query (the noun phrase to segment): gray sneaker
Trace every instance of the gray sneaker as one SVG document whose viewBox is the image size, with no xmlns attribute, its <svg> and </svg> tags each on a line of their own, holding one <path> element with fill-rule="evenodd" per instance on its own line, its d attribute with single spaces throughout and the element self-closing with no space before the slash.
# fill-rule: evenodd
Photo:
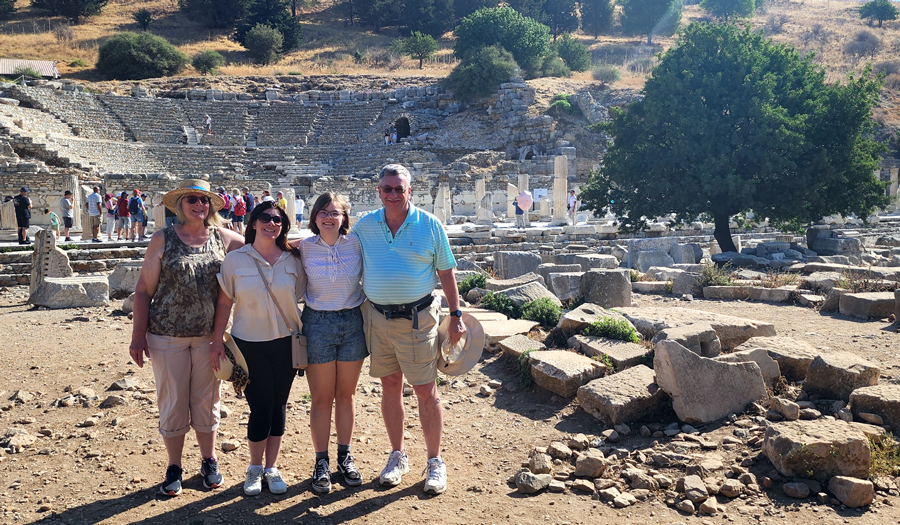
<svg viewBox="0 0 900 525">
<path fill-rule="evenodd" d="M 435 495 L 443 493 L 446 489 L 447 483 L 446 466 L 441 458 L 429 458 L 426 469 L 427 477 L 424 486 L 424 492 Z"/>
<path fill-rule="evenodd" d="M 391 452 L 386 466 L 381 472 L 379 480 L 382 485 L 389 486 L 395 486 L 401 483 L 403 475 L 409 472 L 409 468 L 408 457 L 406 453 L 395 450 Z"/>
<path fill-rule="evenodd" d="M 264 471 L 263 467 L 252 467 L 247 470 L 245 483 L 244 484 L 243 490 L 246 495 L 251 496 L 259 495 L 262 489 L 262 479 Z"/>
<path fill-rule="evenodd" d="M 269 491 L 273 494 L 284 494 L 287 490 L 287 486 L 280 472 L 277 469 L 270 472 L 264 472 L 264 478 Z"/>
</svg>

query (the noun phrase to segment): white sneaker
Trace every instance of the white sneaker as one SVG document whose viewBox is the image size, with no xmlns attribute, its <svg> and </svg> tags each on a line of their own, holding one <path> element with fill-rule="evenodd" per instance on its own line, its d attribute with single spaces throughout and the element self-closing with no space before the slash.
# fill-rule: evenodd
<svg viewBox="0 0 900 525">
<path fill-rule="evenodd" d="M 259 466 L 260 467 L 251 467 L 247 470 L 245 483 L 243 489 L 244 493 L 249 496 L 254 496 L 260 494 L 262 487 L 262 479 L 264 471 L 263 467 Z"/>
<path fill-rule="evenodd" d="M 379 480 L 382 485 L 391 486 L 395 486 L 401 483 L 403 475 L 409 472 L 409 466 L 407 454 L 396 450 L 391 452 L 386 466 L 381 472 Z"/>
<path fill-rule="evenodd" d="M 284 494 L 287 490 L 287 486 L 280 472 L 276 469 L 270 472 L 264 472 L 264 478 L 269 491 L 273 494 Z"/>
<path fill-rule="evenodd" d="M 435 495 L 443 493 L 446 489 L 447 483 L 446 466 L 441 458 L 429 458 L 426 469 L 427 477 L 424 486 L 424 492 Z"/>
</svg>

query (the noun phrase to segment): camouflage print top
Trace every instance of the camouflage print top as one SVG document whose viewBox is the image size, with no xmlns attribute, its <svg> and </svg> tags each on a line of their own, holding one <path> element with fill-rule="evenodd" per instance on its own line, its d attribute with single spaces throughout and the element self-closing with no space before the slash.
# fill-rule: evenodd
<svg viewBox="0 0 900 525">
<path fill-rule="evenodd" d="M 210 228 L 209 238 L 204 246 L 196 248 L 185 245 L 175 232 L 174 225 L 164 229 L 165 241 L 158 284 L 150 305 L 148 332 L 158 335 L 177 337 L 199 337 L 212 335 L 215 308 L 219 287 L 216 275 L 226 254 L 224 242 L 217 228 Z"/>
</svg>

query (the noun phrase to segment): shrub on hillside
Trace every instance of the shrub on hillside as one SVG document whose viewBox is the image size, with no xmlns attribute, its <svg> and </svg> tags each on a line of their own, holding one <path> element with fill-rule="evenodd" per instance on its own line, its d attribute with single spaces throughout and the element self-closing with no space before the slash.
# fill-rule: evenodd
<svg viewBox="0 0 900 525">
<path fill-rule="evenodd" d="M 616 82 L 621 79 L 621 74 L 618 68 L 609 64 L 601 64 L 596 66 L 592 70 L 592 77 L 597 80 L 606 84 L 611 84 Z"/>
<path fill-rule="evenodd" d="M 484 288 L 486 284 L 487 276 L 484 274 L 479 273 L 474 275 L 470 275 L 464 278 L 458 285 L 458 291 L 461 297 L 469 292 L 472 288 Z"/>
<path fill-rule="evenodd" d="M 255 61 L 261 64 L 266 65 L 276 61 L 280 58 L 283 41 L 282 34 L 276 29 L 260 24 L 258 24 L 246 33 L 243 44 Z"/>
<path fill-rule="evenodd" d="M 567 33 L 562 36 L 554 45 L 558 55 L 565 63 L 568 68 L 573 71 L 586 71 L 590 69 L 591 65 L 591 54 L 587 47 Z"/>
<path fill-rule="evenodd" d="M 512 319 L 519 318 L 519 309 L 514 305 L 509 297 L 503 294 L 497 294 L 493 292 L 488 292 L 482 299 L 481 306 L 488 309 L 496 311 L 503 314 Z"/>
<path fill-rule="evenodd" d="M 219 52 L 208 50 L 197 54 L 193 58 L 191 63 L 193 67 L 203 75 L 210 74 L 215 74 L 216 70 L 225 64 L 225 59 Z"/>
<path fill-rule="evenodd" d="M 142 30 L 146 31 L 151 23 L 154 19 L 152 12 L 148 9 L 144 8 L 141 8 L 132 15 L 132 16 L 136 23 L 140 26 Z"/>
<path fill-rule="evenodd" d="M 14 13 L 16 10 L 15 4 L 15 0 L 0 0 L 0 16 Z"/>
<path fill-rule="evenodd" d="M 45 10 L 49 12 L 53 15 L 62 16 L 67 18 L 76 24 L 79 22 L 80 18 L 98 15 L 107 4 L 109 0 L 31 0 L 31 7 L 37 9 Z"/>
<path fill-rule="evenodd" d="M 562 314 L 562 309 L 548 297 L 544 297 L 528 303 L 523 306 L 521 310 L 521 318 L 537 322 L 542 326 L 546 328 L 552 328 L 556 326 Z"/>
<path fill-rule="evenodd" d="M 858 30 L 844 46 L 844 53 L 858 57 L 869 56 L 873 58 L 876 53 L 882 48 L 882 41 L 873 33 L 867 30 Z"/>
<path fill-rule="evenodd" d="M 121 80 L 133 80 L 173 75 L 181 71 L 187 63 L 187 57 L 163 38 L 149 33 L 138 34 L 127 32 L 114 35 L 100 47 L 96 69 L 110 78 Z"/>
<path fill-rule="evenodd" d="M 25 76 L 26 78 L 41 79 L 42 75 L 36 70 L 30 66 L 17 66 L 14 70 L 13 75 L 16 77 Z"/>
<path fill-rule="evenodd" d="M 894 75 L 900 73 L 900 61 L 896 60 L 891 60 L 887 61 L 882 61 L 874 64 L 873 71 L 875 74 L 879 74 L 883 73 L 887 76 Z"/>
<path fill-rule="evenodd" d="M 453 91 L 455 97 L 459 100 L 466 101 L 487 96 L 497 91 L 500 84 L 509 81 L 517 67 L 513 55 L 501 47 L 495 45 L 478 50 L 472 57 L 465 59 L 451 71 L 445 81 L 446 87 Z"/>
<path fill-rule="evenodd" d="M 883 21 L 888 20 L 894 20 L 898 18 L 898 10 L 890 0 L 871 0 L 859 8 L 860 18 L 868 20 L 870 27 L 876 19 L 878 22 L 878 27 L 882 27 Z"/>
<path fill-rule="evenodd" d="M 548 27 L 531 18 L 525 16 L 509 6 L 481 9 L 464 18 L 454 30 L 457 39 L 454 45 L 454 55 L 459 58 L 465 60 L 481 50 L 490 46 L 500 46 L 511 54 L 518 65 L 529 75 L 534 76 L 540 72 L 543 57 L 548 53 L 550 46 L 550 31 Z"/>
<path fill-rule="evenodd" d="M 555 52 L 543 58 L 540 70 L 540 76 L 545 77 L 559 77 L 559 78 L 571 76 L 571 70 L 560 57 L 556 56 Z"/>
</svg>

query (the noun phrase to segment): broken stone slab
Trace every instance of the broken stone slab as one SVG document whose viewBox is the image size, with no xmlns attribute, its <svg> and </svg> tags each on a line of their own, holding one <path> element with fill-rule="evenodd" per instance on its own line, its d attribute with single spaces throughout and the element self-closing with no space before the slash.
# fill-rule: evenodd
<svg viewBox="0 0 900 525">
<path fill-rule="evenodd" d="M 667 267 L 650 267 L 646 273 L 647 276 L 655 280 L 662 281 L 673 281 L 678 276 L 685 273 L 685 270 L 677 268 Z"/>
<path fill-rule="evenodd" d="M 55 278 L 45 278 L 31 295 L 28 300 L 28 304 L 55 309 L 104 306 L 109 304 L 109 284 L 106 276 L 77 276 L 79 277 Z"/>
<path fill-rule="evenodd" d="M 594 254 L 579 254 L 574 257 L 574 263 L 580 265 L 583 273 L 595 268 L 606 269 L 616 269 L 619 265 L 619 261 L 614 255 Z"/>
<path fill-rule="evenodd" d="M 894 292 L 869 292 L 865 293 L 843 293 L 840 298 L 839 306 L 841 314 L 861 318 L 874 318 L 881 319 L 886 318 L 893 314 L 896 306 Z"/>
<path fill-rule="evenodd" d="M 534 282 L 538 282 L 543 286 L 545 283 L 544 279 L 539 275 L 535 273 L 527 273 L 514 278 L 504 279 L 487 279 L 485 286 L 487 290 L 496 292 L 516 287 Z"/>
<path fill-rule="evenodd" d="M 550 283 L 550 273 L 582 273 L 583 271 L 580 264 L 566 264 L 544 263 L 539 265 L 536 273 L 544 278 L 544 283 Z"/>
<path fill-rule="evenodd" d="M 672 398 L 673 408 L 680 420 L 689 423 L 706 423 L 743 411 L 748 404 L 769 398 L 759 366 L 755 362 L 727 363 L 701 357 L 679 344 L 668 340 L 663 340 L 656 344 L 654 362 L 657 384 Z"/>
<path fill-rule="evenodd" d="M 838 399 L 849 402 L 850 393 L 859 388 L 877 385 L 880 372 L 879 366 L 852 353 L 840 351 L 834 351 L 819 355 L 811 362 L 802 388 L 808 395 L 817 396 L 822 399 Z"/>
<path fill-rule="evenodd" d="M 782 374 L 787 380 L 795 382 L 805 380 L 810 363 L 821 353 L 809 343 L 785 336 L 775 336 L 771 337 L 753 337 L 735 348 L 735 353 L 759 348 L 765 350 L 777 363 Z"/>
<path fill-rule="evenodd" d="M 687 475 L 678 484 L 679 488 L 683 488 L 686 499 L 695 504 L 698 504 L 709 499 L 709 494 L 706 485 L 699 475 Z"/>
<path fill-rule="evenodd" d="M 749 298 L 749 287 L 739 286 L 707 286 L 702 289 L 704 298 L 712 300 L 745 300 Z"/>
<path fill-rule="evenodd" d="M 563 314 L 558 323 L 557 327 L 563 331 L 566 335 L 579 334 L 589 325 L 594 322 L 607 317 L 611 317 L 617 320 L 621 320 L 626 322 L 633 327 L 630 322 L 621 314 L 615 311 L 609 310 L 592 303 L 583 303 L 578 307 Z"/>
<path fill-rule="evenodd" d="M 652 340 L 653 345 L 662 340 L 668 340 L 676 342 L 687 348 L 693 352 L 701 356 L 710 358 L 718 356 L 721 352 L 721 344 L 716 333 L 708 323 L 695 323 L 687 325 L 664 329 L 659 331 Z"/>
<path fill-rule="evenodd" d="M 825 297 L 818 295 L 801 293 L 798 297 L 798 301 L 800 305 L 804 306 L 813 307 L 819 307 L 825 302 Z"/>
<path fill-rule="evenodd" d="M 770 398 L 769 408 L 778 412 L 787 420 L 792 421 L 800 419 L 800 406 L 795 402 L 777 397 Z"/>
<path fill-rule="evenodd" d="M 543 351 L 547 347 L 542 343 L 529 338 L 525 335 L 517 334 L 499 341 L 498 345 L 504 354 L 509 355 L 517 359 L 525 352 L 530 350 L 535 351 Z"/>
<path fill-rule="evenodd" d="M 480 321 L 503 321 L 508 320 L 508 317 L 503 314 L 492 310 L 468 307 L 462 307 L 461 310 L 465 313 L 472 315 L 476 319 Z"/>
<path fill-rule="evenodd" d="M 647 251 L 639 251 L 631 259 L 632 264 L 631 268 L 636 269 L 642 272 L 646 272 L 652 267 L 671 267 L 676 263 L 671 256 L 666 251 L 656 250 L 649 250 Z"/>
<path fill-rule="evenodd" d="M 835 476 L 828 482 L 828 489 L 844 506 L 852 508 L 857 508 L 871 504 L 874 499 L 874 484 L 870 481 L 853 477 L 843 476 Z"/>
<path fill-rule="evenodd" d="M 639 420 L 657 410 L 665 396 L 656 383 L 654 371 L 647 366 L 638 365 L 621 372 L 594 380 L 579 388 L 577 395 L 580 406 L 587 412 L 608 426 Z"/>
<path fill-rule="evenodd" d="M 566 398 L 574 397 L 581 386 L 605 374 L 608 367 L 597 361 L 576 353 L 567 351 L 550 351 L 530 353 L 532 375 L 535 383 L 545 389 Z"/>
<path fill-rule="evenodd" d="M 773 423 L 767 427 L 762 447 L 762 452 L 782 475 L 789 478 L 802 477 L 823 481 L 833 476 L 843 475 L 857 477 L 867 477 L 870 464 L 870 447 L 866 435 L 852 425 L 840 420 L 819 419 L 812 421 L 794 421 Z"/>
<path fill-rule="evenodd" d="M 678 307 L 671 308 L 651 307 L 624 307 L 618 309 L 635 327 L 645 338 L 651 340 L 661 330 L 698 323 L 708 323 L 715 331 L 721 343 L 723 350 L 730 350 L 753 337 L 775 336 L 775 329 L 773 324 L 709 312 Z"/>
<path fill-rule="evenodd" d="M 673 280 L 673 286 L 672 291 L 673 295 L 680 296 L 688 294 L 698 297 L 702 295 L 702 288 L 697 280 L 699 273 L 689 272 L 685 272 L 675 276 Z"/>
<path fill-rule="evenodd" d="M 638 365 L 651 353 L 651 349 L 635 343 L 594 336 L 576 335 L 570 339 L 570 346 L 579 350 L 588 357 L 607 356 L 616 371 L 621 371 Z"/>
<path fill-rule="evenodd" d="M 538 266 L 543 263 L 540 255 L 531 252 L 519 251 L 497 251 L 494 256 L 495 264 L 495 269 L 500 279 L 509 279 L 521 276 L 530 273 L 536 273 Z"/>
<path fill-rule="evenodd" d="M 143 263 L 139 261 L 123 261 L 118 264 L 109 276 L 109 291 L 111 299 L 123 299 L 134 293 L 140 272 Z"/>
<path fill-rule="evenodd" d="M 542 283 L 536 281 L 530 283 L 510 288 L 495 293 L 499 294 L 506 295 L 516 307 L 521 307 L 536 300 L 546 298 L 551 300 L 557 306 L 563 305 L 558 298 L 545 287 Z"/>
<path fill-rule="evenodd" d="M 670 237 L 655 237 L 657 238 L 634 239 L 629 240 L 627 246 L 626 268 L 636 268 L 638 253 L 645 251 L 659 251 L 667 254 L 674 246 L 678 244 L 677 239 Z M 671 264 L 666 265 L 671 267 Z"/>
<path fill-rule="evenodd" d="M 840 300 L 843 294 L 849 291 L 840 287 L 835 287 L 828 291 L 819 311 L 828 312 L 838 311 L 840 306 Z"/>
<path fill-rule="evenodd" d="M 629 272 L 621 270 L 604 270 L 592 269 L 582 275 L 579 294 L 586 303 L 592 303 L 604 308 L 631 307 L 631 284 Z"/>
<path fill-rule="evenodd" d="M 671 282 L 661 281 L 635 281 L 631 283 L 632 285 L 632 292 L 650 294 L 660 294 L 669 293 L 672 285 Z"/>
<path fill-rule="evenodd" d="M 574 475 L 580 477 L 599 478 L 606 470 L 610 463 L 604 456 L 602 452 L 594 447 L 587 450 L 576 459 Z"/>
<path fill-rule="evenodd" d="M 121 310 L 127 314 L 133 312 L 134 303 L 135 297 L 135 292 L 126 297 L 123 301 L 122 305 Z"/>
<path fill-rule="evenodd" d="M 855 389 L 850 396 L 850 410 L 855 417 L 861 418 L 860 413 L 869 413 L 879 415 L 885 424 L 893 428 L 895 432 L 900 431 L 900 385 L 890 384 L 882 384 Z"/>
<path fill-rule="evenodd" d="M 579 271 L 580 272 L 553 273 L 549 274 L 549 291 L 555 295 L 560 300 L 568 300 L 577 299 L 580 295 L 580 286 L 583 273 Z"/>
<path fill-rule="evenodd" d="M 813 272 L 813 273 L 803 278 L 802 283 L 804 287 L 815 292 L 825 294 L 844 280 L 844 278 L 839 272 Z"/>
<path fill-rule="evenodd" d="M 485 341 L 486 345 L 496 345 L 500 341 L 508 337 L 519 334 L 526 334 L 540 324 L 536 322 L 524 320 L 509 320 L 505 321 L 482 321 L 481 324 L 485 332 Z"/>
<path fill-rule="evenodd" d="M 528 471 L 520 471 L 515 478 L 515 482 L 518 492 L 525 494 L 534 494 L 548 487 L 553 479 L 551 474 L 534 474 Z"/>
<path fill-rule="evenodd" d="M 789 302 L 793 293 L 797 290 L 797 286 L 784 286 L 776 288 L 756 287 L 749 287 L 749 300 L 754 301 L 777 303 Z"/>
<path fill-rule="evenodd" d="M 712 262 L 721 266 L 729 262 L 733 268 L 746 268 L 764 270 L 769 266 L 770 260 L 762 257 L 734 252 L 715 253 L 711 257 Z"/>
<path fill-rule="evenodd" d="M 695 248 L 699 248 L 699 245 L 689 244 L 678 244 L 669 249 L 669 254 L 672 258 L 675 264 L 692 264 L 696 263 L 700 260 L 697 256 Z M 702 258 L 702 249 L 700 252 Z"/>
<path fill-rule="evenodd" d="M 780 368 L 778 364 L 764 349 L 756 349 L 737 351 L 716 357 L 717 361 L 734 363 L 739 362 L 755 362 L 759 367 L 766 385 L 768 388 L 772 388 L 777 382 L 781 376 Z"/>
</svg>

